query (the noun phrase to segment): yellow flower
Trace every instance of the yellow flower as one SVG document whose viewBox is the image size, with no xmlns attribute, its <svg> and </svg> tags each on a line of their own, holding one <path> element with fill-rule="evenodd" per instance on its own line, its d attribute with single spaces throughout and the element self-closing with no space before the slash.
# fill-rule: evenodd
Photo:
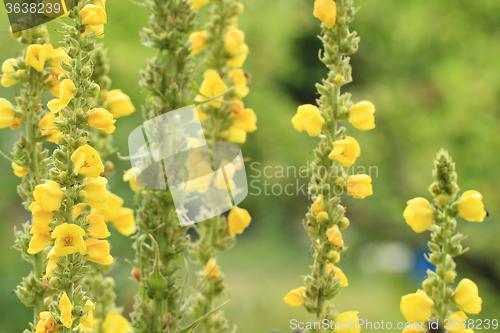
<svg viewBox="0 0 500 333">
<path fill-rule="evenodd" d="M 364 175 L 352 175 L 348 177 L 347 183 L 348 187 L 347 188 L 349 195 L 353 196 L 353 198 L 362 199 L 373 194 L 373 190 L 371 182 L 372 180 L 370 176 L 362 174 Z"/>
<path fill-rule="evenodd" d="M 242 67 L 246 60 L 250 51 L 247 45 L 245 44 L 244 44 L 240 47 L 239 54 L 233 57 L 227 61 L 227 65 L 234 68 L 238 68 Z"/>
<path fill-rule="evenodd" d="M 333 142 L 333 150 L 329 155 L 329 159 L 338 161 L 343 167 L 347 167 L 352 166 L 360 155 L 360 147 L 357 141 L 351 136 L 348 136 L 344 139 Z"/>
<path fill-rule="evenodd" d="M 136 110 L 132 103 L 129 96 L 125 94 L 119 89 L 109 91 L 105 96 L 108 104 L 108 109 L 115 119 L 132 114 Z"/>
<path fill-rule="evenodd" d="M 319 19 L 324 23 L 327 28 L 331 29 L 335 25 L 336 21 L 337 9 L 335 1 L 331 0 L 315 0 L 314 9 L 314 16 Z"/>
<path fill-rule="evenodd" d="M 12 170 L 13 168 L 14 174 L 18 177 L 22 177 L 28 174 L 29 173 L 29 169 L 26 167 L 22 167 L 17 164 L 14 162 L 12 162 L 11 164 Z"/>
<path fill-rule="evenodd" d="M 324 210 L 324 197 L 323 195 L 319 195 L 311 207 L 311 209 L 316 216 L 319 212 Z"/>
<path fill-rule="evenodd" d="M 53 271 L 57 271 L 58 265 L 57 267 L 57 262 L 59 259 L 59 257 L 54 254 L 54 248 L 52 248 L 49 253 L 48 256 L 48 260 L 46 268 L 45 274 L 42 278 L 47 279 L 53 277 Z"/>
<path fill-rule="evenodd" d="M 50 112 L 49 112 L 40 120 L 39 125 L 42 135 L 48 135 L 47 141 L 54 143 L 57 142 L 57 136 L 62 132 L 58 131 L 60 130 L 54 129 L 54 121 L 60 121 L 61 119 L 60 117 L 56 117 L 54 113 Z"/>
<path fill-rule="evenodd" d="M 200 87 L 200 91 L 203 96 L 200 97 L 201 101 L 205 101 L 205 100 L 213 98 L 222 94 L 227 91 L 227 87 L 221 78 L 218 72 L 214 70 L 208 70 L 203 73 L 204 79 Z M 216 101 L 221 101 L 225 98 L 222 95 L 215 100 L 208 103 L 215 107 L 219 108 L 221 105 L 221 103 Z"/>
<path fill-rule="evenodd" d="M 432 309 L 434 302 L 424 291 L 419 290 L 415 293 L 406 295 L 402 297 L 400 305 L 400 309 L 402 313 L 408 322 L 425 322 L 431 317 Z"/>
<path fill-rule="evenodd" d="M 97 209 L 106 210 L 108 209 L 108 192 L 106 189 L 107 179 L 102 177 L 95 178 L 89 178 L 84 189 L 88 196 L 87 197 L 86 203 L 93 208 Z"/>
<path fill-rule="evenodd" d="M 86 254 L 86 247 L 83 238 L 85 231 L 80 227 L 74 224 L 63 223 L 55 227 L 51 237 L 55 239 L 54 248 L 54 255 L 59 256 L 67 255 L 79 252 L 82 254 Z"/>
<path fill-rule="evenodd" d="M 470 190 L 462 194 L 459 200 L 458 209 L 460 216 L 465 219 L 472 222 L 483 222 L 483 221 L 487 214 L 484 209 L 484 205 L 482 201 L 482 195 L 478 191 Z"/>
<path fill-rule="evenodd" d="M 40 72 L 44 70 L 46 60 L 50 58 L 54 55 L 54 50 L 51 44 L 33 44 L 28 46 L 25 59 L 26 66 L 31 66 Z"/>
<path fill-rule="evenodd" d="M 86 311 L 86 315 L 85 313 L 80 320 L 80 324 L 79 327 L 83 326 L 88 328 L 92 328 L 94 320 L 93 319 L 93 311 L 94 305 L 92 301 L 89 300 L 88 299 L 83 307 L 83 310 Z"/>
<path fill-rule="evenodd" d="M 31 234 L 47 233 L 53 230 L 49 227 L 49 225 L 52 221 L 55 213 L 47 211 L 40 207 L 38 203 L 34 202 L 30 204 L 29 208 L 32 213 L 33 217 L 33 226 L 30 231 Z"/>
<path fill-rule="evenodd" d="M 230 71 L 228 75 L 233 79 L 236 90 L 236 98 L 241 99 L 248 95 L 249 91 L 249 89 L 247 85 L 247 78 L 244 71 L 240 69 L 234 69 Z"/>
<path fill-rule="evenodd" d="M 48 180 L 45 184 L 37 185 L 34 190 L 33 195 L 35 200 L 44 210 L 52 212 L 58 209 L 61 205 L 62 200 L 64 195 L 60 188 L 59 184 L 52 180 Z"/>
<path fill-rule="evenodd" d="M 194 10 L 198 10 L 205 6 L 206 5 L 211 1 L 209 0 L 189 0 L 190 3 L 191 1 L 191 8 Z"/>
<path fill-rule="evenodd" d="M 30 241 L 28 251 L 27 249 L 28 254 L 36 254 L 40 252 L 46 248 L 48 246 L 52 244 L 51 234 L 49 233 L 38 233 L 40 234 L 35 234 Z"/>
<path fill-rule="evenodd" d="M 345 312 L 337 316 L 335 320 L 335 324 L 334 333 L 361 333 L 361 327 L 358 323 L 358 317 L 359 311 L 351 311 L 349 312 Z"/>
<path fill-rule="evenodd" d="M 78 216 L 85 211 L 86 207 L 87 206 L 83 203 L 76 204 L 78 205 L 73 206 L 73 217 L 74 219 Z"/>
<path fill-rule="evenodd" d="M 229 134 L 228 141 L 238 143 L 245 143 L 246 139 L 247 133 L 253 133 L 257 128 L 256 123 L 257 121 L 257 117 L 253 109 L 247 108 L 241 112 L 234 114 L 233 123 L 229 130 Z"/>
<path fill-rule="evenodd" d="M 59 98 L 52 99 L 47 105 L 51 112 L 58 113 L 61 109 L 65 108 L 74 97 L 76 92 L 76 88 L 72 80 L 68 79 L 64 79 L 59 85 Z"/>
<path fill-rule="evenodd" d="M 60 319 L 63 325 L 68 328 L 72 328 L 71 327 L 73 323 L 73 319 L 72 314 L 73 306 L 66 293 L 67 292 L 63 292 L 62 296 L 59 302 L 59 308 L 61 312 L 61 316 Z"/>
<path fill-rule="evenodd" d="M 53 317 L 51 313 L 47 311 L 44 311 L 39 314 L 40 318 L 39 322 L 37 324 L 36 328 L 35 333 L 55 333 L 59 331 L 59 326 L 56 321 Z"/>
<path fill-rule="evenodd" d="M 132 331 L 129 322 L 122 316 L 118 314 L 113 312 L 109 312 L 106 317 L 103 324 L 103 329 L 104 333 L 128 333 Z"/>
<path fill-rule="evenodd" d="M 375 118 L 373 114 L 375 113 L 375 106 L 371 102 L 367 101 L 362 101 L 351 107 L 348 120 L 354 127 L 360 130 L 369 130 L 375 128 Z"/>
<path fill-rule="evenodd" d="M 234 206 L 228 215 L 228 222 L 229 234 L 234 237 L 238 234 L 242 234 L 244 230 L 248 227 L 251 221 L 251 217 L 247 210 Z"/>
<path fill-rule="evenodd" d="M 418 197 L 407 202 L 408 205 L 404 211 L 403 215 L 407 223 L 415 232 L 419 233 L 423 232 L 429 228 L 432 224 L 434 217 L 435 212 L 435 208 L 431 205 L 427 199 Z"/>
<path fill-rule="evenodd" d="M 334 225 L 329 229 L 328 229 L 326 233 L 327 237 L 331 244 L 332 244 L 336 247 L 340 247 L 342 244 L 342 234 L 339 229 L 338 225 Z"/>
<path fill-rule="evenodd" d="M 108 204 L 107 209 L 92 209 L 92 214 L 96 214 L 101 215 L 104 217 L 104 221 L 106 222 L 110 222 L 114 220 L 118 217 L 120 210 L 123 206 L 124 200 L 115 194 L 114 194 L 109 191 L 107 191 L 108 195 Z"/>
<path fill-rule="evenodd" d="M 466 322 L 468 318 L 466 314 L 461 311 L 460 311 L 453 313 L 449 318 L 448 316 L 449 325 L 447 325 L 449 333 L 466 333 L 467 331 L 466 326 L 467 328 Z"/>
<path fill-rule="evenodd" d="M 299 287 L 301 288 L 294 289 L 289 292 L 284 298 L 285 303 L 288 305 L 295 307 L 301 307 L 304 303 L 304 299 L 306 295 L 306 288 L 304 287 Z"/>
<path fill-rule="evenodd" d="M 480 314 L 482 307 L 482 300 L 478 294 L 478 287 L 474 282 L 469 279 L 463 279 L 458 285 L 454 295 L 454 300 L 458 307 L 463 311 L 470 314 Z"/>
<path fill-rule="evenodd" d="M 238 28 L 232 25 L 230 25 L 224 37 L 224 44 L 226 48 L 231 55 L 233 57 L 237 56 L 241 53 L 242 47 L 245 43 L 245 34 L 242 30 L 236 29 Z"/>
<path fill-rule="evenodd" d="M 96 38 L 104 38 L 104 24 L 100 24 L 102 25 L 88 25 L 85 31 L 82 35 L 83 36 L 90 33 L 96 33 Z"/>
<path fill-rule="evenodd" d="M 122 234 L 126 236 L 130 236 L 136 232 L 134 212 L 131 208 L 120 208 L 119 212 L 117 217 L 111 221 L 112 225 Z"/>
<path fill-rule="evenodd" d="M 132 167 L 131 169 L 127 170 L 124 175 L 123 178 L 123 179 L 126 183 L 128 180 L 131 189 L 135 192 L 139 191 L 140 189 L 140 188 L 137 184 L 134 175 Z"/>
<path fill-rule="evenodd" d="M 298 106 L 297 114 L 292 118 L 292 123 L 295 129 L 301 132 L 306 131 L 309 135 L 313 137 L 317 136 L 321 133 L 322 127 L 325 121 L 321 115 L 319 110 L 316 106 L 309 104 L 305 105 Z"/>
<path fill-rule="evenodd" d="M 104 109 L 100 108 L 92 108 L 88 113 L 89 115 L 88 120 L 89 126 L 94 128 L 99 129 L 107 133 L 113 133 L 115 129 L 114 123 L 116 122 L 111 113 Z"/>
<path fill-rule="evenodd" d="M 87 248 L 86 259 L 93 262 L 104 265 L 109 265 L 113 263 L 113 257 L 109 254 L 110 246 L 108 241 L 102 240 L 98 240 L 92 238 L 85 241 L 86 247 Z"/>
<path fill-rule="evenodd" d="M 327 273 L 329 273 L 333 270 L 335 274 L 334 277 L 334 279 L 339 279 L 342 287 L 347 287 L 348 285 L 348 280 L 347 278 L 341 269 L 337 267 L 332 263 L 328 263 L 326 269 L 327 267 Z"/>
<path fill-rule="evenodd" d="M 16 118 L 15 117 L 14 106 L 7 100 L 3 98 L 0 98 L 0 128 L 5 128 L 10 126 L 14 123 Z"/>
<path fill-rule="evenodd" d="M 71 57 L 69 56 L 64 48 L 60 47 L 60 48 L 55 49 L 52 57 L 49 63 L 50 66 L 58 69 L 62 71 L 61 61 L 62 62 L 63 61 L 68 64 L 69 64 Z"/>
<path fill-rule="evenodd" d="M 109 231 L 102 215 L 93 214 L 86 216 L 86 222 L 90 224 L 86 230 L 86 232 L 89 236 L 100 239 L 105 238 L 111 235 Z"/>
<path fill-rule="evenodd" d="M 80 12 L 80 16 L 82 20 L 82 24 L 97 26 L 107 23 L 107 16 L 104 8 L 98 5 L 88 4 Z"/>
<path fill-rule="evenodd" d="M 205 275 L 209 277 L 207 278 L 219 278 L 220 271 L 220 267 L 217 265 L 216 260 L 215 258 L 211 258 L 207 263 L 205 266 L 204 271 Z"/>
<path fill-rule="evenodd" d="M 104 166 L 97 151 L 89 145 L 85 145 L 80 147 L 72 153 L 71 160 L 74 164 L 74 174 L 77 175 L 81 173 L 89 177 L 97 177 L 104 172 Z"/>
<path fill-rule="evenodd" d="M 1 67 L 1 69 L 3 73 L 1 79 L 0 84 L 5 87 L 9 87 L 17 83 L 18 81 L 17 79 L 11 76 L 11 75 L 16 73 L 18 71 L 14 68 L 17 67 L 17 60 L 12 58 L 4 61 Z"/>
<path fill-rule="evenodd" d="M 198 54 L 207 48 L 207 34 L 208 36 L 207 30 L 201 30 L 203 31 L 198 31 L 193 33 L 189 36 L 188 41 L 192 43 L 190 47 L 192 56 L 193 55 Z"/>
</svg>

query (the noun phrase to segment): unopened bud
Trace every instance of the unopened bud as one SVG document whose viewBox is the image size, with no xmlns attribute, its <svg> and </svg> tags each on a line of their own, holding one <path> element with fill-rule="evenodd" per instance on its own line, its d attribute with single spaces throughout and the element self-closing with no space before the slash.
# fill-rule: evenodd
<svg viewBox="0 0 500 333">
<path fill-rule="evenodd" d="M 341 186 L 345 186 L 346 182 L 344 178 L 342 177 L 338 177 L 335 181 L 335 183 Z"/>
<path fill-rule="evenodd" d="M 340 260 L 340 255 L 337 251 L 331 250 L 328 255 L 329 261 L 333 263 L 338 263 Z"/>
<path fill-rule="evenodd" d="M 236 3 L 235 4 L 235 8 L 234 6 L 237 15 L 241 15 L 244 11 L 244 5 L 242 3 L 238 2 Z"/>
<path fill-rule="evenodd" d="M 338 225 L 339 225 L 339 229 L 342 230 L 347 229 L 345 228 L 349 227 L 350 223 L 349 219 L 345 217 L 342 217 L 339 222 Z"/>
<path fill-rule="evenodd" d="M 19 80 L 23 81 L 26 77 L 27 75 L 25 70 L 17 70 L 16 75 Z"/>
<path fill-rule="evenodd" d="M 10 26 L 10 32 L 13 38 L 16 39 L 20 38 L 23 34 L 21 30 L 21 26 L 18 24 L 14 24 Z"/>
<path fill-rule="evenodd" d="M 86 77 L 90 75 L 92 71 L 90 66 L 86 65 L 88 66 L 83 67 L 81 71 L 81 74 Z"/>
<path fill-rule="evenodd" d="M 100 90 L 100 86 L 98 84 L 94 83 L 92 83 L 92 85 L 90 87 L 89 92 L 95 97 L 97 97 L 99 94 Z"/>
<path fill-rule="evenodd" d="M 317 214 L 316 218 L 319 223 L 324 223 L 328 221 L 329 220 L 329 216 L 327 212 L 323 211 L 321 211 Z"/>
<path fill-rule="evenodd" d="M 442 207 L 446 205 L 448 201 L 448 196 L 445 194 L 439 194 L 436 199 L 437 203 L 440 207 Z"/>
<path fill-rule="evenodd" d="M 86 191 L 85 190 L 81 190 L 78 194 L 78 201 L 81 202 L 86 202 L 86 201 L 88 197 L 88 195 Z"/>
<path fill-rule="evenodd" d="M 425 281 L 424 279 L 422 286 L 425 292 L 429 294 L 431 293 L 433 289 L 432 282 L 430 279 L 426 279 Z"/>
<path fill-rule="evenodd" d="M 43 27 L 39 29 L 38 32 L 38 36 L 42 38 L 46 37 L 48 33 L 47 29 Z"/>
<path fill-rule="evenodd" d="M 444 280 L 445 283 L 449 283 L 454 281 L 457 275 L 456 271 L 450 270 L 446 272 L 443 280 Z"/>
</svg>

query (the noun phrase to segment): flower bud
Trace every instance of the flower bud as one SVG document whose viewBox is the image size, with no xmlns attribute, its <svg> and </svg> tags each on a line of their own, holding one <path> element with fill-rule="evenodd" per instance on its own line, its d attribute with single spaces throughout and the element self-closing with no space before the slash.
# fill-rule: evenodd
<svg viewBox="0 0 500 333">
<path fill-rule="evenodd" d="M 340 260 L 340 255 L 337 251 L 331 250 L 328 255 L 329 261 L 333 263 L 338 263 Z"/>
<path fill-rule="evenodd" d="M 446 205 L 448 201 L 448 196 L 445 194 L 441 194 L 437 196 L 436 201 L 439 206 L 442 207 Z"/>
<path fill-rule="evenodd" d="M 85 190 L 81 190 L 78 194 L 78 201 L 81 202 L 86 202 L 86 201 L 88 197 L 88 195 L 86 191 Z"/>
<path fill-rule="evenodd" d="M 94 83 L 92 83 L 90 87 L 89 92 L 90 93 L 95 97 L 97 97 L 99 94 L 100 90 L 100 86 L 98 84 Z"/>
<path fill-rule="evenodd" d="M 26 76 L 26 71 L 24 70 L 17 70 L 16 75 L 19 80 L 23 81 L 26 78 L 27 74 Z"/>
<path fill-rule="evenodd" d="M 238 16 L 242 14 L 244 11 L 244 5 L 242 3 L 238 2 L 236 2 L 234 6 L 236 13 Z"/>
<path fill-rule="evenodd" d="M 21 26 L 18 24 L 12 24 L 9 29 L 11 34 L 14 39 L 17 39 L 23 35 L 22 31 L 21 30 Z"/>
<path fill-rule="evenodd" d="M 454 281 L 457 275 L 458 274 L 454 271 L 450 270 L 446 272 L 443 280 L 444 280 L 445 283 L 450 283 Z"/>
<path fill-rule="evenodd" d="M 47 29 L 43 27 L 39 29 L 38 32 L 38 36 L 42 38 L 46 37 L 48 33 Z"/>
<path fill-rule="evenodd" d="M 424 279 L 422 286 L 425 292 L 429 294 L 432 292 L 433 288 L 432 281 L 430 279 L 426 279 L 425 281 Z"/>
<path fill-rule="evenodd" d="M 348 226 L 349 228 L 350 223 L 349 219 L 345 217 L 342 217 L 339 222 L 338 224 L 341 231 L 342 230 L 343 230 L 347 228 Z"/>
<path fill-rule="evenodd" d="M 81 69 L 81 73 L 84 77 L 88 77 L 92 72 L 91 67 L 87 65 L 88 66 L 86 66 Z"/>
<path fill-rule="evenodd" d="M 321 211 L 317 214 L 316 218 L 319 223 L 324 223 L 328 221 L 329 219 L 328 213 L 324 211 Z"/>
</svg>

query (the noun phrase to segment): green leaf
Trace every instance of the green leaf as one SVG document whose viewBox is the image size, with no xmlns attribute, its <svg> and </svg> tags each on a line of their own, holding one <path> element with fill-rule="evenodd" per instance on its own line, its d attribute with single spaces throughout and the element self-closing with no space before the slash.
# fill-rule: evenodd
<svg viewBox="0 0 500 333">
<path fill-rule="evenodd" d="M 161 66 L 165 64 L 168 60 L 169 59 L 171 54 L 169 50 L 167 49 L 160 49 L 155 61 L 155 65 L 157 66 Z"/>
<path fill-rule="evenodd" d="M 152 241 L 154 247 L 155 255 L 154 262 L 154 266 L 153 270 L 150 275 L 150 285 L 148 291 L 148 296 L 152 299 L 165 299 L 168 295 L 167 284 L 159 269 L 159 250 L 158 245 L 156 241 L 152 235 L 149 235 Z"/>
</svg>

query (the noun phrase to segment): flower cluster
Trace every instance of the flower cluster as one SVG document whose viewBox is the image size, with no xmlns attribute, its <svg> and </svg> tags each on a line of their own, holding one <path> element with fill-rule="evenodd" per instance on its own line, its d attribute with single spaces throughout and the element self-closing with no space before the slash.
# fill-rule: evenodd
<svg viewBox="0 0 500 333">
<path fill-rule="evenodd" d="M 425 258 L 436 267 L 436 271 L 428 270 L 427 277 L 422 286 L 423 290 L 401 297 L 401 311 L 408 322 L 437 322 L 441 325 L 447 322 L 456 322 L 448 331 L 472 333 L 472 330 L 463 328 L 463 324 L 468 318 L 466 314 L 478 314 L 481 310 L 482 300 L 479 296 L 477 285 L 469 279 L 462 279 L 455 289 L 451 286 L 457 276 L 454 258 L 465 252 L 460 242 L 465 239 L 465 235 L 456 232 L 457 222 L 456 218 L 460 217 L 470 222 L 482 222 L 487 215 L 482 200 L 482 196 L 479 192 L 471 190 L 465 192 L 457 199 L 459 188 L 456 182 L 457 176 L 454 163 L 446 151 L 442 150 L 437 155 L 433 173 L 435 181 L 430 187 L 430 191 L 434 198 L 432 205 L 427 199 L 420 197 L 409 200 L 403 215 L 407 223 L 415 232 L 420 233 L 427 230 L 431 230 L 431 240 L 428 244 L 431 253 Z M 453 311 L 453 306 L 458 308 Z"/>
<path fill-rule="evenodd" d="M 318 106 L 309 104 L 300 106 L 291 123 L 298 132 L 307 132 L 309 136 L 321 138 L 319 144 L 314 152 L 315 160 L 312 164 L 313 175 L 309 189 L 314 201 L 310 208 L 304 227 L 312 238 L 314 251 L 314 263 L 311 274 L 304 277 L 305 286 L 290 291 L 284 298 L 286 304 L 297 307 L 304 306 L 308 312 L 315 313 L 317 322 L 326 319 L 341 322 L 351 319 L 357 319 L 357 312 L 336 313 L 329 301 L 349 284 L 347 278 L 337 264 L 340 260 L 342 254 L 347 248 L 343 241 L 342 232 L 350 223 L 345 214 L 345 208 L 340 203 L 340 197 L 331 193 L 347 193 L 355 198 L 362 199 L 373 194 L 371 179 L 368 175 L 348 175 L 344 168 L 354 165 L 361 152 L 360 145 L 354 137 L 345 135 L 346 129 L 340 122 L 348 121 L 358 130 L 369 130 L 375 127 L 374 118 L 375 108 L 372 103 L 365 101 L 353 105 L 349 93 L 341 94 L 340 90 L 342 86 L 352 81 L 349 56 L 357 51 L 359 39 L 354 32 L 349 32 L 349 24 L 352 20 L 356 11 L 351 0 L 316 0 L 314 6 L 314 16 L 322 21 L 322 33 L 320 37 L 324 45 L 324 51 L 319 57 L 329 70 L 328 78 L 316 86 L 321 97 L 317 100 Z M 357 326 L 341 332 L 359 332 L 361 327 Z"/>
</svg>

